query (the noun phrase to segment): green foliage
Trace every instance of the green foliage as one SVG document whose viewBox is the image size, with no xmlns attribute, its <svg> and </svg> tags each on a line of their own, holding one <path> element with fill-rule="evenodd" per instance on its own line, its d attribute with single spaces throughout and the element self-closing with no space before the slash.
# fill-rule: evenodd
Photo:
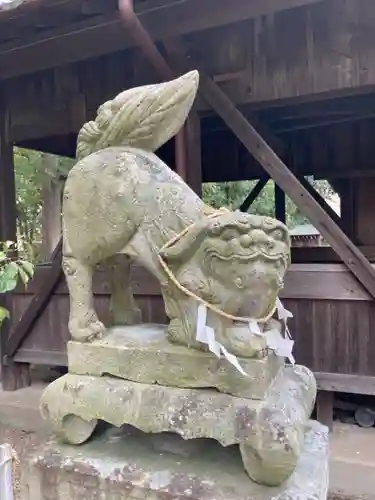
<svg viewBox="0 0 375 500">
<path fill-rule="evenodd" d="M 7 242 L 3 243 L 0 243 L 0 295 L 14 290 L 19 282 L 20 281 L 26 286 L 29 281 L 32 277 L 34 273 L 34 266 L 29 262 L 22 259 L 12 259 L 12 255 L 16 249 L 15 243 L 11 242 Z M 9 312 L 4 308 L 0 306 L 0 326 L 4 319 L 9 317 Z"/>
<path fill-rule="evenodd" d="M 74 160 L 29 150 L 15 148 L 16 199 L 18 216 L 18 237 L 20 254 L 24 255 L 26 260 L 33 262 L 38 261 L 38 251 L 41 240 L 42 217 L 42 189 L 47 183 L 52 182 L 62 176 L 66 176 L 73 164 Z M 242 182 L 210 183 L 203 185 L 203 197 L 207 203 L 216 208 L 224 206 L 231 209 L 238 209 L 256 183 L 256 181 L 240 181 Z M 250 212 L 262 215 L 274 216 L 274 181 L 269 181 L 261 193 L 249 209 Z M 287 223 L 290 228 L 298 224 L 307 222 L 293 202 L 287 197 L 286 201 Z M 315 181 L 309 180 L 325 199 L 329 199 L 335 194 L 327 181 Z"/>
<path fill-rule="evenodd" d="M 203 200 L 214 208 L 226 207 L 232 210 L 239 209 L 241 205 L 256 184 L 256 181 L 241 181 L 239 182 L 213 183 L 206 183 L 203 187 Z M 270 180 L 251 206 L 249 210 L 250 213 L 274 217 L 275 208 L 274 187 L 274 182 Z M 307 222 L 306 218 L 304 217 L 294 203 L 287 197 L 286 200 L 286 207 L 287 225 L 292 228 L 296 225 Z M 324 181 L 313 181 L 309 179 L 315 188 L 326 200 L 332 198 L 334 192 L 328 182 Z"/>
<path fill-rule="evenodd" d="M 18 223 L 19 243 L 19 250 L 31 261 L 36 261 L 38 256 L 37 242 L 41 240 L 42 191 L 43 187 L 47 182 L 53 181 L 63 175 L 66 176 L 73 163 L 73 160 L 45 154 L 35 151 L 18 148 L 15 148 L 15 155 L 14 159 L 16 183 L 16 202 Z"/>
</svg>

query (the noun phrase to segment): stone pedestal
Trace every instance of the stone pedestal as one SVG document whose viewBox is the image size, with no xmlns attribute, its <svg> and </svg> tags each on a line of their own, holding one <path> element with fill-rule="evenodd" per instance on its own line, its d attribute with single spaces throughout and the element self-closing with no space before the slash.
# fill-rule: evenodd
<svg viewBox="0 0 375 500">
<path fill-rule="evenodd" d="M 280 370 L 284 365 L 284 360 L 265 350 L 259 358 L 240 358 L 240 364 L 248 375 L 246 378 L 224 359 L 219 359 L 210 353 L 188 348 L 170 343 L 166 337 L 166 325 L 141 324 L 129 326 L 115 327 L 110 329 L 104 339 L 90 343 L 68 342 L 69 373 L 98 376 L 108 375 L 135 382 L 185 388 L 214 388 L 224 393 L 251 399 L 263 399 Z M 260 337 L 252 336 L 254 346 Z"/>
<path fill-rule="evenodd" d="M 307 426 L 302 452 L 297 467 L 291 477 L 280 487 L 268 487 L 259 485 L 250 481 L 243 468 L 236 445 L 225 449 L 213 440 L 198 440 L 185 442 L 177 436 L 169 434 L 147 435 L 130 428 L 105 430 L 92 441 L 80 447 L 67 446 L 53 442 L 33 452 L 23 464 L 21 484 L 23 500 L 175 500 L 179 499 L 190 500 L 326 500 L 328 485 L 328 437 L 326 428 L 312 421 Z"/>
<path fill-rule="evenodd" d="M 52 424 L 58 436 L 70 444 L 82 444 L 90 438 L 100 419 L 117 427 L 127 424 L 147 433 L 173 432 L 188 440 L 207 438 L 215 440 L 223 446 L 239 445 L 244 468 L 253 481 L 270 486 L 279 485 L 289 478 L 295 469 L 304 445 L 306 426 L 314 404 L 316 393 L 315 379 L 309 370 L 300 366 L 286 367 L 281 359 L 266 352 L 258 359 L 239 359 L 248 376 L 242 376 L 226 359 L 218 359 L 210 353 L 170 344 L 165 338 L 164 328 L 148 325 L 112 329 L 106 339 L 87 344 L 69 343 L 68 352 L 70 373 L 53 382 L 44 392 L 41 402 L 41 415 Z"/>
</svg>

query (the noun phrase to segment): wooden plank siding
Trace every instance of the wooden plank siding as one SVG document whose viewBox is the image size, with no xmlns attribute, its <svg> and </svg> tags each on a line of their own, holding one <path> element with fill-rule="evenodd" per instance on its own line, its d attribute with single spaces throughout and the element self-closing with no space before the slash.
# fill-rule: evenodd
<svg viewBox="0 0 375 500">
<path fill-rule="evenodd" d="M 305 364 L 315 372 L 363 376 L 375 376 L 375 365 L 372 361 L 375 355 L 375 304 L 364 290 L 342 264 L 297 264 L 291 266 L 286 278 L 285 288 L 282 294 L 283 303 L 293 312 L 294 317 L 290 324 L 291 330 L 296 342 L 296 356 L 298 363 Z M 58 364 L 66 362 L 66 343 L 69 337 L 67 328 L 69 307 L 69 299 L 64 281 L 57 288 L 49 305 L 16 355 L 15 360 L 49 364 Z M 133 289 L 145 322 L 165 322 L 166 318 L 158 282 L 144 270 L 136 267 L 133 270 Z M 15 323 L 27 307 L 38 284 L 48 270 L 46 265 L 39 268 L 35 278 L 26 291 L 18 290 L 13 295 L 12 316 Z M 108 324 L 109 285 L 105 272 L 99 271 L 95 274 L 94 287 L 96 306 L 101 318 Z"/>
<path fill-rule="evenodd" d="M 339 93 L 361 94 L 366 86 L 368 92 L 373 90 L 375 83 L 375 55 L 372 33 L 375 22 L 372 3 L 367 0 L 326 0 L 304 8 L 292 9 L 262 17 L 200 32 L 189 36 L 189 47 L 196 58 L 215 79 L 236 104 L 249 103 L 258 107 L 274 103 L 279 105 L 281 100 L 289 99 L 316 100 L 333 92 L 335 96 Z M 72 95 L 84 94 L 89 118 L 98 106 L 125 88 L 152 82 L 157 80 L 155 73 L 146 60 L 140 56 L 139 49 L 122 50 L 55 68 L 63 49 L 58 45 L 52 67 L 41 71 L 13 78 L 5 82 L 6 96 L 12 115 L 15 140 L 22 140 L 78 131 L 81 124 L 71 118 Z M 367 103 L 361 107 L 361 113 L 373 117 L 375 113 L 374 99 L 371 106 Z M 0 59 L 5 56 L 4 47 L 0 46 Z M 209 109 L 201 100 L 200 109 Z M 102 45 L 103 36 L 98 38 L 98 44 Z M 14 53 L 10 58 L 13 65 Z"/>
</svg>

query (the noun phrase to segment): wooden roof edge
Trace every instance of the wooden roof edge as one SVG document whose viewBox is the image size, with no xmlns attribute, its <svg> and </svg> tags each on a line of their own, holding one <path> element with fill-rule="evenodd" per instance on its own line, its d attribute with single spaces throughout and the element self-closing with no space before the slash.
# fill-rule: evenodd
<svg viewBox="0 0 375 500">
<path fill-rule="evenodd" d="M 0 0 L 0 20 L 11 20 L 19 15 L 25 14 L 29 11 L 42 6 L 43 3 L 47 3 L 47 0 Z M 52 2 L 50 0 L 49 4 Z"/>
<path fill-rule="evenodd" d="M 317 239 L 321 238 L 321 237 L 320 233 L 318 233 L 313 235 L 311 234 L 307 234 L 291 235 L 291 239 L 294 240 L 310 240 Z"/>
</svg>

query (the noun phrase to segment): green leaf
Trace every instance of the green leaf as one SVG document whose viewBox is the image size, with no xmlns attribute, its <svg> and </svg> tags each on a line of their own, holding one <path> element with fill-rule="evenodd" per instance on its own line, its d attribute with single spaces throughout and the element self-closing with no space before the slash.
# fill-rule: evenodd
<svg viewBox="0 0 375 500">
<path fill-rule="evenodd" d="M 19 267 L 28 275 L 29 279 L 33 277 L 34 273 L 34 268 L 33 264 L 27 261 L 21 260 L 19 262 Z"/>
<path fill-rule="evenodd" d="M 4 293 L 8 292 L 12 290 L 17 286 L 18 280 L 18 275 L 19 271 L 17 263 L 10 261 L 4 268 L 0 270 L 0 293 Z"/>
<path fill-rule="evenodd" d="M 0 307 L 0 325 L 4 320 L 10 318 L 9 311 L 1 306 Z"/>
<path fill-rule="evenodd" d="M 19 276 L 25 286 L 26 286 L 30 279 L 30 277 L 24 270 L 20 265 L 18 270 Z"/>
<path fill-rule="evenodd" d="M 3 251 L 0 250 L 0 262 L 4 262 L 7 258 L 7 254 Z"/>
<path fill-rule="evenodd" d="M 7 253 L 13 248 L 11 247 L 15 248 L 15 243 L 11 241 L 7 241 L 5 242 L 4 242 L 2 246 L 3 246 L 3 250 Z"/>
</svg>

